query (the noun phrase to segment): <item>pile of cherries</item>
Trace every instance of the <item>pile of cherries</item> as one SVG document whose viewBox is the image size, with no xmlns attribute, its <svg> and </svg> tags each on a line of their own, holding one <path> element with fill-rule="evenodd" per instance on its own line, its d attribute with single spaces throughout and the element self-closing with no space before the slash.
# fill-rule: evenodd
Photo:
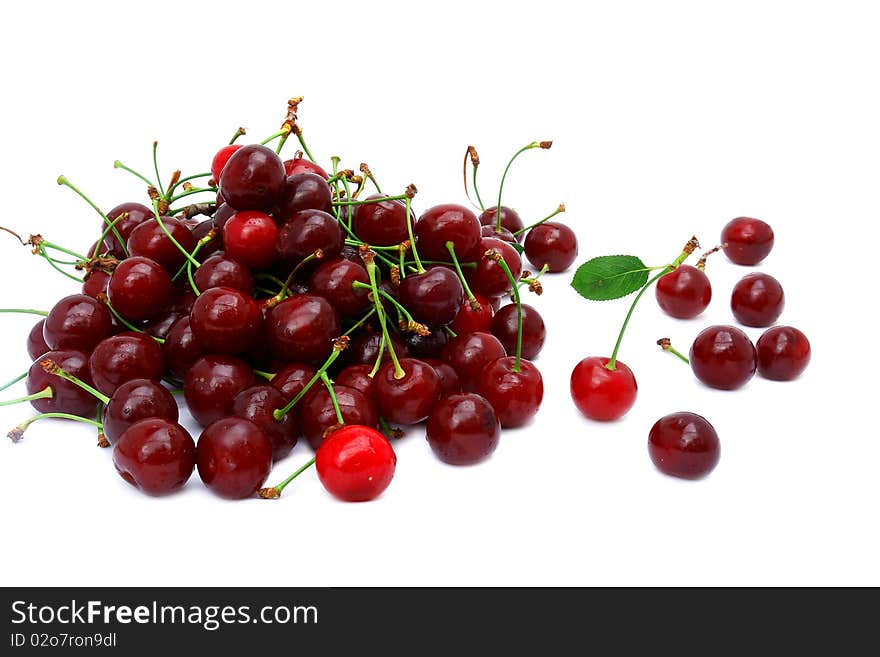
<svg viewBox="0 0 880 657">
<path fill-rule="evenodd" d="M 478 215 L 460 204 L 436 205 L 417 217 L 412 208 L 414 185 L 398 196 L 382 193 L 368 167 L 340 171 L 335 157 L 330 173 L 312 160 L 296 120 L 296 98 L 281 131 L 261 144 L 223 146 L 214 156 L 210 173 L 183 178 L 175 172 L 166 188 L 144 176 L 116 162 L 147 182 L 152 206 L 129 201 L 103 214 L 99 240 L 83 256 L 33 235 L 26 243 L 58 269 L 60 252 L 71 255 L 84 278 L 81 292 L 62 298 L 30 331 L 27 347 L 33 364 L 25 376 L 29 401 L 40 413 L 9 433 L 17 441 L 31 422 L 45 417 L 68 418 L 95 425 L 102 446 L 112 445 L 115 468 L 128 483 L 151 495 L 167 494 L 184 486 L 195 468 L 207 487 L 224 498 L 273 497 L 313 463 L 325 488 L 341 500 L 373 500 L 390 484 L 397 460 L 388 437 L 400 437 L 398 426 L 426 422 L 427 443 L 446 464 L 471 464 L 494 452 L 502 429 L 523 426 L 537 413 L 543 397 L 543 379 L 532 361 L 542 349 L 547 331 L 538 310 L 520 302 L 519 287 L 541 292 L 540 274 L 567 270 L 578 253 L 574 233 L 561 223 L 544 220 L 527 228 L 516 211 L 499 203 Z M 274 463 L 286 457 L 303 436 L 316 454 L 278 485 L 264 487 Z M 204 428 L 196 441 L 180 423 L 175 394 L 181 394 L 192 417 Z M 290 133 L 297 136 L 305 152 L 285 161 L 277 154 Z M 180 205 L 183 199 L 198 193 L 210 195 L 210 202 Z M 539 271 L 525 272 L 521 252 Z M 205 187 L 191 186 L 199 178 L 209 178 Z M 62 176 L 58 182 L 80 192 Z"/>
<path fill-rule="evenodd" d="M 754 345 L 744 330 L 728 325 L 709 326 L 698 334 L 687 357 L 675 350 L 668 338 L 658 340 L 659 345 L 690 365 L 697 379 L 709 387 L 726 390 L 742 388 L 757 372 L 766 378 L 779 381 L 793 380 L 803 372 L 810 361 L 811 345 L 802 331 L 790 326 L 774 326 L 785 306 L 782 285 L 773 277 L 764 273 L 752 273 L 742 278 L 734 287 L 731 297 L 731 310 L 738 323 L 749 327 L 768 328 Z M 758 265 L 771 252 L 775 235 L 767 223 L 754 218 L 740 217 L 729 222 L 722 231 L 720 246 L 705 253 L 695 267 L 682 263 L 697 246 L 695 239 L 689 242 L 681 256 L 642 288 L 627 317 L 628 321 L 636 302 L 648 286 L 656 279 L 655 296 L 660 307 L 666 314 L 679 319 L 694 319 L 707 308 L 712 298 L 711 284 L 704 271 L 707 255 L 722 249 L 732 263 L 749 266 Z M 650 430 L 648 444 L 650 457 L 661 472 L 684 478 L 700 478 L 712 471 L 720 458 L 720 445 L 716 431 L 706 419 L 693 413 L 681 412 L 662 417 Z M 637 393 L 636 380 L 631 370 L 615 358 L 616 348 L 612 358 L 587 358 L 576 365 L 571 378 L 571 394 L 578 408 L 589 418 L 603 421 L 619 419 L 633 406 Z"/>
</svg>

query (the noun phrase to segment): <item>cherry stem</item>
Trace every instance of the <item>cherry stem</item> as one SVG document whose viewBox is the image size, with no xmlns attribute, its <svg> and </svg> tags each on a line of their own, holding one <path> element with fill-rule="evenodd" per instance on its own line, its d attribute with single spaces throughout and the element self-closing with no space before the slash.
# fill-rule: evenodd
<svg viewBox="0 0 880 657">
<path fill-rule="evenodd" d="M 143 175 L 129 167 L 120 161 L 115 159 L 114 164 L 114 168 L 118 169 L 122 169 L 126 171 L 135 176 L 144 182 L 150 187 L 156 188 L 156 186 L 151 180 L 147 178 Z"/>
<path fill-rule="evenodd" d="M 113 232 L 120 244 L 126 257 L 130 254 L 128 254 L 127 246 L 123 240 L 118 230 L 117 224 L 129 216 L 127 212 L 123 212 L 117 217 L 109 223 L 100 236 L 96 243 L 91 255 L 92 259 L 99 257 L 101 247 L 109 233 Z"/>
<path fill-rule="evenodd" d="M 407 322 L 407 330 L 416 332 L 427 331 L 427 327 L 420 323 L 416 322 L 412 316 L 403 305 L 392 296 L 384 290 L 380 289 L 378 291 L 380 295 L 394 305 L 401 315 Z M 356 289 L 364 289 L 372 291 L 372 286 L 360 281 L 354 281 L 351 286 Z M 374 308 L 367 317 L 376 312 Z"/>
<path fill-rule="evenodd" d="M 383 357 L 385 350 L 386 341 L 383 334 L 380 339 L 379 346 L 376 357 L 373 367 L 368 374 L 368 378 L 374 378 L 383 363 Z"/>
<path fill-rule="evenodd" d="M 695 265 L 698 270 L 705 271 L 706 262 L 708 257 L 724 248 L 725 244 L 721 244 L 703 253 Z"/>
<path fill-rule="evenodd" d="M 212 228 L 207 234 L 198 241 L 192 252 L 193 259 L 199 253 L 201 249 L 215 237 L 217 232 L 217 228 Z M 176 281 L 183 272 L 188 269 L 191 271 L 192 264 L 191 260 L 187 260 L 177 271 L 172 278 L 172 281 Z M 196 294 L 199 294 L 198 290 L 195 290 Z"/>
<path fill-rule="evenodd" d="M 179 186 L 183 184 L 192 180 L 202 178 L 209 177 L 213 175 L 211 172 L 195 174 L 177 180 L 174 184 L 169 187 L 167 194 L 171 196 L 174 190 Z M 169 199 L 169 203 L 171 202 Z"/>
<path fill-rule="evenodd" d="M 317 259 L 321 259 L 325 256 L 321 249 L 316 249 L 315 251 L 304 258 L 294 267 L 283 284 L 281 289 L 275 296 L 276 304 L 285 299 L 289 294 L 289 290 L 294 281 L 296 276 L 306 264 Z"/>
<path fill-rule="evenodd" d="M 174 203 L 183 198 L 192 195 L 199 193 L 203 193 L 207 192 L 216 193 L 218 188 L 214 187 L 203 187 L 205 188 L 198 187 L 194 187 L 184 191 L 177 195 L 171 198 L 166 201 L 170 204 Z"/>
<path fill-rule="evenodd" d="M 57 185 L 66 186 L 72 190 L 84 200 L 99 214 L 106 225 L 113 228 L 114 233 L 122 246 L 126 256 L 128 255 L 125 245 L 125 242 L 122 238 L 118 230 L 105 214 L 100 210 L 96 204 L 79 189 L 75 186 L 63 175 L 59 175 L 57 179 Z M 59 249 L 77 257 L 78 255 L 60 248 Z"/>
<path fill-rule="evenodd" d="M 373 257 L 374 253 L 371 250 L 361 254 L 365 262 L 372 290 L 372 295 L 375 307 L 378 314 L 383 337 L 394 366 L 394 378 L 398 380 L 403 378 L 406 374 L 400 364 L 393 347 L 387 327 L 386 316 L 380 300 L 380 296 L 376 279 L 376 266 Z"/>
<path fill-rule="evenodd" d="M 47 386 L 46 388 L 36 393 L 10 400 L 0 402 L 0 406 L 7 406 L 28 401 L 47 398 L 52 398 L 54 394 L 51 386 Z"/>
<path fill-rule="evenodd" d="M 40 366 L 45 372 L 55 375 L 76 385 L 91 394 L 104 404 L 107 404 L 110 400 L 110 398 L 83 381 L 65 371 L 52 359 L 46 359 L 39 362 Z"/>
<path fill-rule="evenodd" d="M 656 275 L 647 281 L 647 282 L 639 291 L 632 303 L 621 327 L 614 349 L 608 362 L 605 367 L 611 371 L 616 371 L 616 365 L 617 357 L 623 338 L 624 334 L 637 304 L 645 292 L 651 285 L 664 276 L 674 270 L 688 258 L 699 245 L 696 237 L 692 237 L 688 242 L 679 256 L 669 265 L 665 267 Z"/>
<path fill-rule="evenodd" d="M 410 219 L 411 203 L 411 196 L 407 194 L 405 202 L 405 218 L 407 227 L 408 237 L 414 260 L 416 265 L 417 273 L 424 273 L 425 270 L 422 262 L 419 256 L 413 232 L 413 223 Z M 405 275 L 402 269 L 401 274 Z M 409 186 L 414 190 L 414 186 Z"/>
<path fill-rule="evenodd" d="M 5 390 L 23 379 L 28 375 L 29 371 L 26 371 L 14 378 L 10 381 L 0 387 L 0 391 Z"/>
<path fill-rule="evenodd" d="M 404 436 L 404 432 L 399 428 L 392 427 L 381 415 L 378 422 L 381 431 L 388 439 L 399 439 Z"/>
<path fill-rule="evenodd" d="M 657 343 L 663 350 L 673 354 L 685 363 L 690 364 L 689 359 L 674 348 L 672 347 L 670 338 L 662 338 L 657 341 Z"/>
<path fill-rule="evenodd" d="M 88 258 L 78 253 L 72 251 L 45 239 L 40 236 L 32 236 L 32 240 L 30 243 L 35 245 L 38 248 L 46 249 L 47 248 L 59 251 L 75 258 L 81 261 L 87 261 Z"/>
<path fill-rule="evenodd" d="M 463 166 L 463 180 L 466 196 L 471 204 L 479 208 L 481 212 L 486 210 L 479 193 L 477 185 L 477 172 L 480 162 L 476 149 L 472 146 L 468 146 L 464 157 Z M 473 203 L 470 196 L 467 179 L 467 165 L 469 158 L 473 168 L 473 188 L 479 205 Z"/>
<path fill-rule="evenodd" d="M 400 194 L 402 195 L 390 197 L 384 196 L 379 198 L 362 200 L 340 201 L 332 201 L 333 205 L 341 207 L 344 206 L 354 206 L 374 204 L 386 201 L 405 200 L 408 198 L 405 194 Z"/>
<path fill-rule="evenodd" d="M 72 420 L 92 425 L 102 430 L 104 425 L 99 421 L 71 414 L 58 412 L 49 412 L 36 415 L 26 420 L 10 431 L 7 435 L 13 442 L 18 442 L 22 438 L 24 433 L 30 425 L 39 420 L 49 418 L 65 419 Z"/>
<path fill-rule="evenodd" d="M 83 283 L 83 279 L 67 272 L 60 268 L 51 257 L 50 258 L 42 244 L 36 248 L 35 253 L 44 259 L 55 270 L 66 277 L 79 283 Z"/>
<path fill-rule="evenodd" d="M 271 135 L 262 141 L 261 140 L 260 145 L 265 145 L 279 137 L 286 137 L 291 131 L 290 125 L 285 125 L 282 129 Z"/>
<path fill-rule="evenodd" d="M 231 145 L 235 143 L 238 139 L 240 137 L 246 134 L 246 129 L 240 126 L 233 135 L 227 145 Z"/>
<path fill-rule="evenodd" d="M 475 311 L 479 311 L 480 305 L 473 294 L 463 273 L 458 259 L 455 252 L 454 242 L 448 240 L 445 245 L 452 259 L 453 265 L 465 292 L 471 306 Z"/>
<path fill-rule="evenodd" d="M 521 372 L 522 335 L 523 331 L 522 306 L 517 283 L 508 265 L 501 255 L 491 249 L 486 255 L 493 258 L 506 275 L 512 287 L 512 295 L 517 308 L 517 331 L 516 354 L 515 363 L 513 369 L 514 372 Z"/>
<path fill-rule="evenodd" d="M 314 163 L 318 163 L 314 157 L 306 144 L 302 135 L 302 130 L 297 127 L 294 131 L 303 150 L 310 161 Z"/>
<path fill-rule="evenodd" d="M 545 263 L 537 273 L 533 275 L 521 278 L 518 284 L 520 288 L 524 285 L 528 285 L 531 290 L 537 292 L 540 296 L 540 285 L 536 285 L 541 277 L 549 271 L 549 265 Z M 535 286 L 539 289 L 534 289 Z"/>
<path fill-rule="evenodd" d="M 258 492 L 259 497 L 265 499 L 277 499 L 281 494 L 285 487 L 301 474 L 313 465 L 316 461 L 316 457 L 311 459 L 278 485 L 272 487 L 260 489 Z"/>
<path fill-rule="evenodd" d="M 342 335 L 348 336 L 362 326 L 369 318 L 373 316 L 376 312 L 375 308 L 373 308 L 365 314 L 366 315 L 359 320 Z"/>
<path fill-rule="evenodd" d="M 100 293 L 97 298 L 102 303 L 103 303 L 118 321 L 129 330 L 142 334 L 149 335 L 159 344 L 164 344 L 165 340 L 162 338 L 148 334 L 141 328 L 135 326 L 130 322 L 119 314 L 119 313 L 112 305 L 105 293 Z"/>
<path fill-rule="evenodd" d="M 158 208 L 158 199 L 153 199 L 152 204 L 155 218 L 158 224 L 168 238 L 185 257 L 191 263 L 196 267 L 200 267 L 200 264 L 173 236 L 165 225 L 160 215 Z"/>
<path fill-rule="evenodd" d="M 301 391 L 284 407 L 273 412 L 273 416 L 276 421 L 280 421 L 311 388 L 321 377 L 321 374 L 327 371 L 332 364 L 349 344 L 349 338 L 346 336 L 341 336 L 334 341 L 333 351 L 316 373 L 305 385 Z"/>
<path fill-rule="evenodd" d="M 272 373 L 254 369 L 253 373 L 269 381 L 270 381 L 277 375 L 274 373 Z"/>
<path fill-rule="evenodd" d="M 352 243 L 348 245 L 359 246 L 365 246 L 364 242 L 358 238 L 351 228 L 344 221 L 339 220 L 339 224 L 351 238 L 351 239 L 347 241 Z M 392 268 L 396 263 L 381 253 L 373 251 L 376 257 L 383 261 L 387 265 Z M 398 249 L 400 246 L 394 246 L 393 249 Z M 372 246 L 369 247 L 372 251 Z"/>
<path fill-rule="evenodd" d="M 503 189 L 507 175 L 513 163 L 522 153 L 535 148 L 549 149 L 552 145 L 552 141 L 543 141 L 541 142 L 533 142 L 525 146 L 515 153 L 508 163 L 503 173 L 499 187 L 498 198 L 496 209 L 496 225 L 495 232 L 501 233 L 501 202 Z"/>
<path fill-rule="evenodd" d="M 556 210 L 544 218 L 535 223 L 525 227 L 512 233 L 515 236 L 519 235 L 531 229 L 548 221 L 559 214 L 565 212 L 566 208 L 564 203 L 560 203 Z"/>
<path fill-rule="evenodd" d="M 365 163 L 361 163 L 359 169 L 363 174 L 365 179 L 369 179 L 369 180 L 377 190 L 377 193 L 382 194 L 382 191 L 371 170 L 369 166 Z"/>
<path fill-rule="evenodd" d="M 0 313 L 12 313 L 31 314 L 46 317 L 49 313 L 46 311 L 37 310 L 33 309 L 17 309 L 1 308 Z"/>
<path fill-rule="evenodd" d="M 154 171 L 157 177 L 156 179 L 158 183 L 158 189 L 160 193 L 163 198 L 165 197 L 165 193 L 164 188 L 161 181 L 157 159 L 157 152 L 158 142 L 154 140 L 152 148 L 152 158 L 154 167 Z"/>
<path fill-rule="evenodd" d="M 335 392 L 333 383 L 326 371 L 321 373 L 321 379 L 327 390 L 331 400 L 338 423 L 341 425 L 345 424 L 343 416 Z"/>
</svg>

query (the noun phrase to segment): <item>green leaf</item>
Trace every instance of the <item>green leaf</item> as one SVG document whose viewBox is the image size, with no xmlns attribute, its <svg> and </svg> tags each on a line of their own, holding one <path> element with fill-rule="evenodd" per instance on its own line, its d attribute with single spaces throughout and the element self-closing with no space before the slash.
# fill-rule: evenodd
<svg viewBox="0 0 880 657">
<path fill-rule="evenodd" d="M 508 244 L 521 255 L 524 253 L 524 246 L 518 242 L 512 242 Z"/>
<path fill-rule="evenodd" d="M 613 255 L 596 257 L 582 264 L 575 273 L 571 285 L 579 294 L 587 299 L 601 301 L 622 298 L 642 288 L 647 282 L 649 274 L 649 269 L 638 257 L 626 255 Z"/>
</svg>

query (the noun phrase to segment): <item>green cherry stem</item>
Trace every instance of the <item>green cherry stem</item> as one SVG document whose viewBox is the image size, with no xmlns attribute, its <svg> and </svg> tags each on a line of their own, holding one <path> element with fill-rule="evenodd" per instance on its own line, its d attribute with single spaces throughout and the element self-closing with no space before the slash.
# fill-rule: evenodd
<svg viewBox="0 0 880 657">
<path fill-rule="evenodd" d="M 560 203 L 558 207 L 550 214 L 537 222 L 512 233 L 515 237 L 531 229 L 548 221 L 559 214 L 565 212 L 566 208 L 564 203 Z"/>
<path fill-rule="evenodd" d="M 40 399 L 52 398 L 54 393 L 52 387 L 48 386 L 42 390 L 32 394 L 14 399 L 4 401 L 0 401 L 0 406 L 7 406 L 29 401 Z"/>
<path fill-rule="evenodd" d="M 450 254 L 456 272 L 462 285 L 472 309 L 478 313 L 480 309 L 480 305 L 472 292 L 462 271 L 461 266 L 455 252 L 454 243 L 451 241 L 447 241 L 445 245 Z"/>
<path fill-rule="evenodd" d="M 185 257 L 185 258 L 197 268 L 201 265 L 174 237 L 167 228 L 160 215 L 158 208 L 158 199 L 152 199 L 152 205 L 155 219 L 162 230 L 169 239 L 175 246 Z"/>
<path fill-rule="evenodd" d="M 181 199 L 194 194 L 210 192 L 211 193 L 217 193 L 217 187 L 192 187 L 194 188 L 187 189 L 183 192 L 170 198 L 167 203 L 171 204 L 174 203 Z"/>
<path fill-rule="evenodd" d="M 369 318 L 373 316 L 376 312 L 375 308 L 372 308 L 360 319 L 347 330 L 343 335 L 348 336 L 362 326 Z"/>
<path fill-rule="evenodd" d="M 161 180 L 161 176 L 159 172 L 157 157 L 157 152 L 158 142 L 154 140 L 152 148 L 152 157 L 154 168 L 155 175 L 157 176 L 158 189 L 160 193 L 163 198 L 165 197 L 165 193 L 163 185 Z"/>
<path fill-rule="evenodd" d="M 276 421 L 280 421 L 302 398 L 321 377 L 322 373 L 326 372 L 333 363 L 348 346 L 350 340 L 347 335 L 334 339 L 333 350 L 327 359 L 312 378 L 308 381 L 300 392 L 284 407 L 273 412 L 273 416 Z"/>
<path fill-rule="evenodd" d="M 240 137 L 246 134 L 246 129 L 240 126 L 233 135 L 227 145 L 231 145 L 235 143 L 238 139 Z M 207 174 L 210 175 L 212 174 Z"/>
<path fill-rule="evenodd" d="M 284 127 L 275 133 L 274 133 L 262 141 L 261 140 L 260 145 L 266 145 L 272 141 L 280 137 L 286 137 L 291 131 L 290 125 L 285 125 Z"/>
<path fill-rule="evenodd" d="M 59 175 L 56 181 L 58 185 L 65 186 L 69 188 L 73 191 L 89 204 L 102 219 L 107 226 L 112 228 L 115 235 L 122 246 L 126 256 L 129 254 L 125 248 L 125 242 L 118 230 L 105 214 L 98 208 L 96 204 L 79 189 L 75 186 L 63 175 Z M 78 254 L 62 249 L 59 247 L 53 247 L 79 258 Z M 85 260 L 88 258 L 80 258 Z"/>
<path fill-rule="evenodd" d="M 496 226 L 495 231 L 501 233 L 501 202 L 503 189 L 507 175 L 514 161 L 523 153 L 536 148 L 549 149 L 552 145 L 552 141 L 545 141 L 537 142 L 538 141 L 528 144 L 515 153 L 508 163 L 503 173 L 499 187 L 498 198 L 496 209 Z"/>
<path fill-rule="evenodd" d="M 311 459 L 299 468 L 292 474 L 279 484 L 275 486 L 261 489 L 258 492 L 258 496 L 263 499 L 275 499 L 279 498 L 283 490 L 288 485 L 301 474 L 315 464 L 316 460 L 316 457 L 312 457 Z"/>
<path fill-rule="evenodd" d="M 672 346 L 670 338 L 662 338 L 657 341 L 658 346 L 659 346 L 665 351 L 671 353 L 687 364 L 691 364 L 690 363 L 689 359 L 674 348 Z"/>
<path fill-rule="evenodd" d="M 465 155 L 463 163 L 463 182 L 467 198 L 471 204 L 478 208 L 482 212 L 486 210 L 478 190 L 477 181 L 477 172 L 480 162 L 478 154 L 474 146 L 468 146 Z M 470 197 L 467 178 L 467 165 L 469 159 L 472 165 L 472 184 L 478 204 L 474 204 Z"/>
<path fill-rule="evenodd" d="M 696 237 L 692 237 L 687 243 L 679 256 L 669 265 L 661 269 L 661 271 L 653 277 L 649 279 L 645 285 L 641 288 L 633 301 L 629 309 L 622 325 L 614 348 L 608 363 L 604 366 L 611 371 L 615 371 L 618 353 L 627 327 L 637 304 L 648 288 L 655 282 L 681 265 L 694 250 L 700 246 Z"/>
<path fill-rule="evenodd" d="M 182 178 L 178 180 L 172 185 L 171 185 L 167 191 L 167 195 L 171 196 L 176 188 L 185 183 L 196 179 L 208 177 L 212 176 L 211 172 L 195 174 Z"/>
<path fill-rule="evenodd" d="M 73 383 L 91 394 L 103 404 L 107 404 L 110 400 L 110 398 L 78 378 L 68 373 L 64 370 L 52 359 L 40 360 L 40 367 L 46 372 L 54 375 Z"/>
<path fill-rule="evenodd" d="M 26 420 L 7 433 L 7 437 L 13 442 L 17 442 L 21 440 L 24 433 L 30 425 L 39 420 L 50 418 L 65 419 L 77 421 L 97 427 L 99 429 L 103 429 L 103 424 L 99 421 L 66 413 L 56 412 L 49 412 L 36 415 Z"/>
<path fill-rule="evenodd" d="M 149 335 L 141 328 L 137 327 L 120 315 L 118 311 L 113 307 L 109 299 L 105 293 L 98 293 L 97 300 L 105 305 L 114 317 L 124 326 L 129 330 L 143 334 Z M 150 335 L 157 343 L 164 344 L 165 339 Z"/>
<path fill-rule="evenodd" d="M 267 372 L 260 370 L 253 369 L 253 373 L 269 381 L 271 381 L 276 375 L 275 373 Z"/>
<path fill-rule="evenodd" d="M 410 184 L 405 193 L 405 215 L 409 242 L 410 246 L 416 266 L 417 273 L 424 273 L 425 269 L 418 253 L 416 242 L 413 231 L 413 223 L 410 219 L 411 205 L 411 200 L 418 191 L 414 184 Z M 401 275 L 405 275 L 405 271 L 401 270 Z"/>
<path fill-rule="evenodd" d="M 536 274 L 521 278 L 518 284 L 520 288 L 524 285 L 528 285 L 530 290 L 540 295 L 542 292 L 541 284 L 538 282 L 541 277 L 549 271 L 549 265 L 545 264 Z"/>
<path fill-rule="evenodd" d="M 383 334 L 380 339 L 376 357 L 373 367 L 368 374 L 368 376 L 370 379 L 374 378 L 383 363 L 383 357 L 384 357 L 386 341 Z"/>
<path fill-rule="evenodd" d="M 491 249 L 484 254 L 488 257 L 493 258 L 506 275 L 512 288 L 512 295 L 517 308 L 517 336 L 515 362 L 512 371 L 517 372 L 521 372 L 522 333 L 523 333 L 522 306 L 517 283 L 509 267 L 501 255 Z"/>
<path fill-rule="evenodd" d="M 384 341 L 394 366 L 394 378 L 398 380 L 404 378 L 406 374 L 400 364 L 397 356 L 392 345 L 390 335 L 388 331 L 386 317 L 380 298 L 376 277 L 376 268 L 373 251 L 367 251 L 361 254 L 366 266 L 371 287 L 373 300 L 379 319 Z"/>
<path fill-rule="evenodd" d="M 20 309 L 4 308 L 0 308 L 0 313 L 8 313 L 31 314 L 46 317 L 49 313 L 46 311 L 37 310 L 33 309 Z"/>
<path fill-rule="evenodd" d="M 384 290 L 380 289 L 378 291 L 381 296 L 392 303 L 407 323 L 407 330 L 421 334 L 429 335 L 430 333 L 426 326 L 420 323 L 415 321 L 411 314 L 407 311 L 405 307 L 391 295 Z M 371 285 L 358 281 L 354 281 L 352 285 L 354 289 L 363 289 L 370 290 L 371 294 L 373 289 Z M 367 316 L 368 317 L 376 312 L 374 307 Z"/>
<path fill-rule="evenodd" d="M 206 235 L 199 240 L 193 250 L 191 255 L 195 258 L 195 257 L 207 243 L 216 237 L 217 232 L 218 232 L 216 228 L 211 228 Z M 185 270 L 192 267 L 192 262 L 188 259 L 177 271 L 172 278 L 172 281 L 176 281 Z"/>
<path fill-rule="evenodd" d="M 156 185 L 149 179 L 140 173 L 129 167 L 120 161 L 115 159 L 114 164 L 114 168 L 124 170 L 138 178 L 144 182 L 150 187 L 156 188 Z"/>
<path fill-rule="evenodd" d="M 91 255 L 92 260 L 100 255 L 100 249 L 109 233 L 112 231 L 120 243 L 126 258 L 129 254 L 126 243 L 122 241 L 121 236 L 117 228 L 117 224 L 128 217 L 128 212 L 124 212 L 109 223 L 102 233 L 98 240 L 96 241 L 95 246 Z"/>
<path fill-rule="evenodd" d="M 54 269 L 61 274 L 70 279 L 79 283 L 83 283 L 83 279 L 67 272 L 60 268 L 51 257 L 49 257 L 44 247 L 40 245 L 34 252 L 41 257 Z"/>
<path fill-rule="evenodd" d="M 333 384 L 329 376 L 326 371 L 321 373 L 321 379 L 329 394 L 336 416 L 338 424 L 342 425 L 345 424 L 343 416 L 336 395 Z"/>
<path fill-rule="evenodd" d="M 19 375 L 0 387 L 0 391 L 6 390 L 8 388 L 17 383 L 23 379 L 29 374 L 29 370 Z"/>
</svg>

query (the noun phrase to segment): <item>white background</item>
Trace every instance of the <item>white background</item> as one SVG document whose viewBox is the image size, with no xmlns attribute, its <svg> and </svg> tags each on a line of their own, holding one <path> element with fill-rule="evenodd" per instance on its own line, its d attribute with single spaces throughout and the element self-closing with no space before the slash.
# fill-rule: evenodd
<svg viewBox="0 0 880 657">
<path fill-rule="evenodd" d="M 225 502 L 209 494 L 195 475 L 181 494 L 153 500 L 124 484 L 89 428 L 49 422 L 34 425 L 20 444 L 0 444 L 0 579 L 4 584 L 227 585 L 599 585 L 880 584 L 878 528 L 877 344 L 873 308 L 880 169 L 879 25 L 870 2 L 538 3 L 187 3 L 113 4 L 20 3 L 6 9 L 0 32 L 3 225 L 82 249 L 92 242 L 99 220 L 85 204 L 53 181 L 63 172 L 106 209 L 122 201 L 144 200 L 142 184 L 111 166 L 116 158 L 149 173 L 151 142 L 159 139 L 162 171 L 201 172 L 239 124 L 256 140 L 277 130 L 290 95 L 305 95 L 299 116 L 314 155 L 325 162 L 336 153 L 351 167 L 366 159 L 388 192 L 418 184 L 417 210 L 443 201 L 463 202 L 460 165 L 469 142 L 481 151 L 483 199 L 491 197 L 507 157 L 529 140 L 554 139 L 553 150 L 527 153 L 511 173 L 505 201 L 533 221 L 564 201 L 580 240 L 581 257 L 632 252 L 653 265 L 670 261 L 693 232 L 710 247 L 726 221 L 741 214 L 762 217 L 776 229 L 777 247 L 759 269 L 779 277 L 788 298 L 782 321 L 803 329 L 813 343 L 813 363 L 800 381 L 782 384 L 756 378 L 739 392 L 710 391 L 653 341 L 667 335 L 685 352 L 701 327 L 730 322 L 729 289 L 747 270 L 716 256 L 708 266 L 716 297 L 704 317 L 685 323 L 666 318 L 646 294 L 620 352 L 640 382 L 638 403 L 623 421 L 602 425 L 580 418 L 568 397 L 568 373 L 582 356 L 609 354 L 628 302 L 589 303 L 569 289 L 570 274 L 548 277 L 538 305 L 549 326 L 549 342 L 538 361 L 547 387 L 543 409 L 530 427 L 504 433 L 496 455 L 478 467 L 454 468 L 436 461 L 417 428 L 398 444 L 397 476 L 381 500 L 357 506 L 334 501 L 310 472 L 275 501 Z M 683 482 L 656 473 L 646 453 L 647 432 L 658 417 L 680 409 L 703 413 L 721 434 L 722 456 L 716 472 L 701 482 Z M 0 240 L 3 275 L 2 305 L 46 308 L 74 287 L 10 239 Z M 6 315 L 0 325 L 4 381 L 28 367 L 24 339 L 32 318 Z M 303 444 L 270 475 L 275 483 L 311 455 Z M 23 406 L 0 409 L 0 428 L 11 428 L 33 411 Z"/>
</svg>

